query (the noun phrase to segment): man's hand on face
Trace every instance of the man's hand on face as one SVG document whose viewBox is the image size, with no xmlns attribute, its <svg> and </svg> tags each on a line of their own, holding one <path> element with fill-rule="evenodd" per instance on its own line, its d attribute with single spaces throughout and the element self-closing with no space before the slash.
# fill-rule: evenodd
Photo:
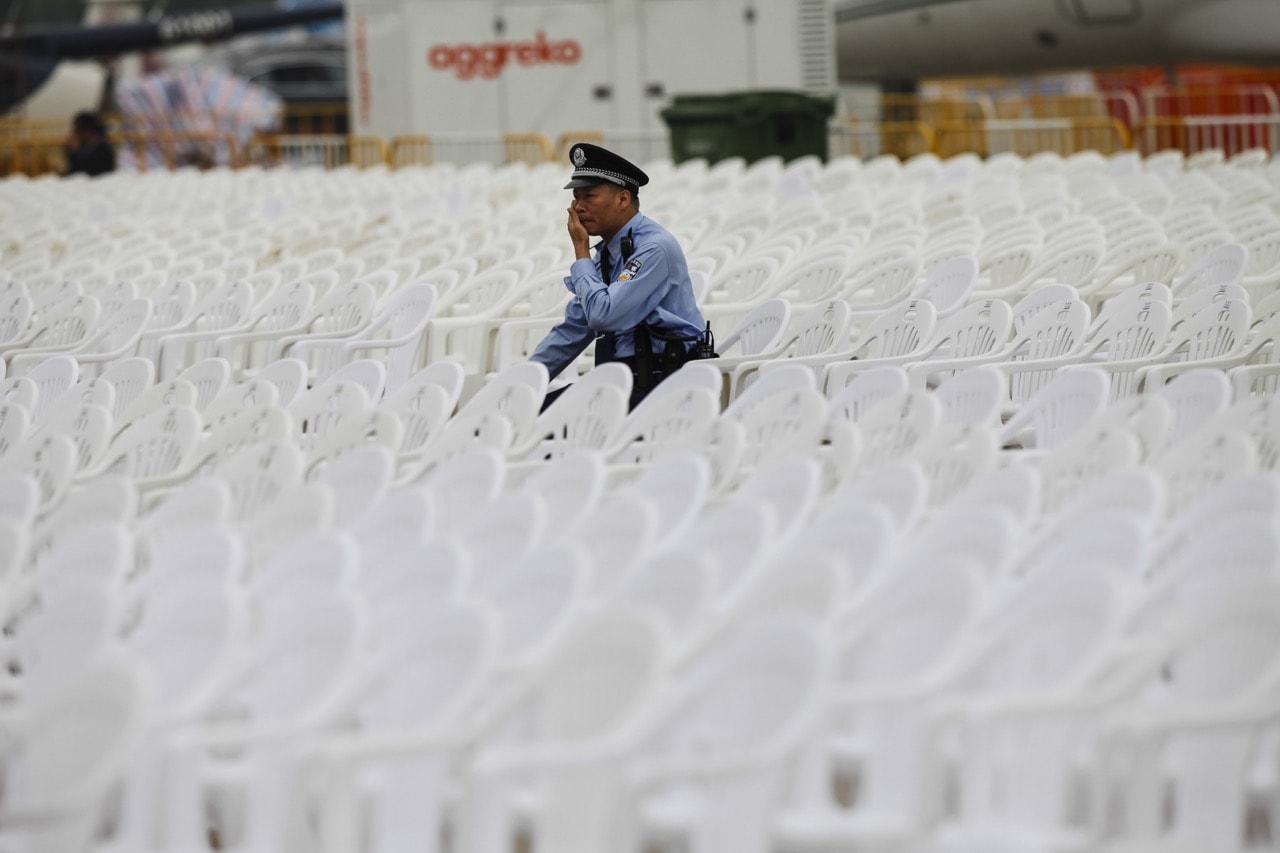
<svg viewBox="0 0 1280 853">
<path fill-rule="evenodd" d="M 576 259 L 590 258 L 589 235 L 573 208 L 569 207 L 568 212 L 567 230 L 574 249 Z"/>
</svg>

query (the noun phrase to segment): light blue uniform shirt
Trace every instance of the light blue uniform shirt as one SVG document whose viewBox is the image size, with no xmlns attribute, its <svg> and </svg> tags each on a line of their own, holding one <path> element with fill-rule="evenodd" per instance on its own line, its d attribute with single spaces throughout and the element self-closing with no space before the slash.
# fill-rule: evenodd
<svg viewBox="0 0 1280 853">
<path fill-rule="evenodd" d="M 655 222 L 638 213 L 607 243 L 613 267 L 608 271 L 611 286 L 602 281 L 597 259 L 576 259 L 564 284 L 575 295 L 566 308 L 564 320 L 551 330 L 529 358 L 545 365 L 553 378 L 573 362 L 600 332 L 615 332 L 615 357 L 620 358 L 635 355 L 632 330 L 642 322 L 687 339 L 702 335 L 706 326 L 695 300 L 684 254 L 675 237 Z M 630 234 L 634 247 L 629 259 L 624 260 L 620 243 Z M 663 351 L 664 342 L 653 338 L 653 351 Z"/>
</svg>

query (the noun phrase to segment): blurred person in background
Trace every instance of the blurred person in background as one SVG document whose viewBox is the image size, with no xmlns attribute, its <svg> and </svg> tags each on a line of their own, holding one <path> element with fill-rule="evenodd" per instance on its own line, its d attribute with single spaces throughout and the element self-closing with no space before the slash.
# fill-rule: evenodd
<svg viewBox="0 0 1280 853">
<path fill-rule="evenodd" d="M 108 140 L 105 127 L 97 114 L 85 111 L 75 115 L 66 144 L 67 174 L 85 174 L 92 177 L 112 172 L 116 167 L 116 155 L 114 149 Z"/>
</svg>

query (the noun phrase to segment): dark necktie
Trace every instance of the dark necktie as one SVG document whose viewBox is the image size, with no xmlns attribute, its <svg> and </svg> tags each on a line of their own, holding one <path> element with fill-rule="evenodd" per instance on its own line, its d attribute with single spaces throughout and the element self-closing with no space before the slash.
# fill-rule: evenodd
<svg viewBox="0 0 1280 853">
<path fill-rule="evenodd" d="M 614 332 L 604 332 L 597 336 L 595 344 L 595 364 L 597 365 L 613 361 L 616 353 L 616 345 Z M 598 258 L 601 278 L 607 288 L 611 282 L 611 257 L 606 243 L 602 243 L 598 250 Z"/>
</svg>

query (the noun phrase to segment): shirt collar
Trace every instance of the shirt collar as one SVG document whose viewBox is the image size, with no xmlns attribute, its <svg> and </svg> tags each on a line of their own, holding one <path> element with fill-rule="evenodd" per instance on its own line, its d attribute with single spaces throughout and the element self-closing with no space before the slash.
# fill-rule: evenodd
<svg viewBox="0 0 1280 853">
<path fill-rule="evenodd" d="M 642 214 L 637 212 L 613 237 L 607 244 L 610 255 L 614 258 L 621 258 L 621 242 L 622 238 L 640 226 L 644 218 Z M 604 245 L 604 241 L 600 241 L 594 248 L 598 251 L 601 246 Z"/>
</svg>

